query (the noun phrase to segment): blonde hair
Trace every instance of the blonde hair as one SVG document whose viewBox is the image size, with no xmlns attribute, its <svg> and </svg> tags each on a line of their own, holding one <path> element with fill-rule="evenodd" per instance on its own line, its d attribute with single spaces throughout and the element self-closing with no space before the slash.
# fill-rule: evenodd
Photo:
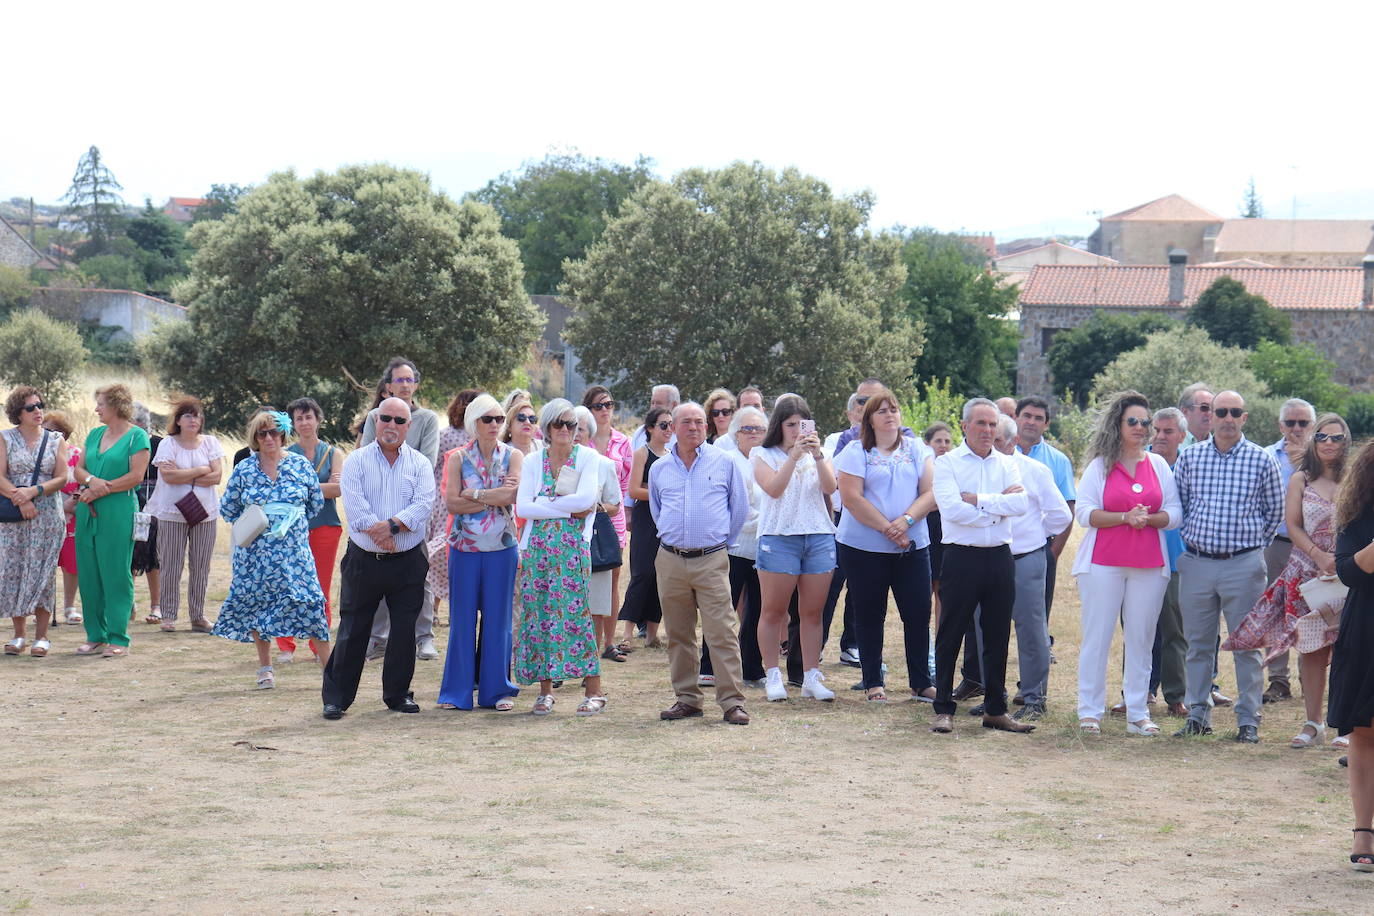
<svg viewBox="0 0 1374 916">
<path fill-rule="evenodd" d="M 114 383 L 97 388 L 93 394 L 96 399 L 104 399 L 107 407 L 114 411 L 117 416 L 126 421 L 132 421 L 135 401 L 130 390 L 126 385 L 119 383 Z"/>
<path fill-rule="evenodd" d="M 501 443 L 510 443 L 512 439 L 512 433 L 515 423 L 516 414 L 523 408 L 529 408 L 533 413 L 534 409 L 530 401 L 523 399 L 517 399 L 506 409 L 506 418 L 500 438 Z M 536 415 L 536 426 L 537 424 L 537 413 Z"/>
<path fill-rule="evenodd" d="M 285 444 L 286 434 L 281 432 L 276 413 L 272 411 L 259 411 L 248 421 L 246 429 L 247 444 L 252 453 L 259 452 L 258 437 L 259 432 L 265 428 L 270 428 L 278 432 L 281 442 Z"/>
<path fill-rule="evenodd" d="M 1316 432 L 1324 426 L 1334 423 L 1339 424 L 1346 437 L 1342 453 L 1332 466 L 1333 478 L 1338 484 L 1342 480 L 1346 462 L 1349 457 L 1353 443 L 1349 426 L 1339 414 L 1328 412 L 1316 418 L 1311 434 L 1308 438 L 1298 469 L 1310 480 L 1320 479 L 1325 470 L 1324 463 L 1317 452 Z"/>
</svg>

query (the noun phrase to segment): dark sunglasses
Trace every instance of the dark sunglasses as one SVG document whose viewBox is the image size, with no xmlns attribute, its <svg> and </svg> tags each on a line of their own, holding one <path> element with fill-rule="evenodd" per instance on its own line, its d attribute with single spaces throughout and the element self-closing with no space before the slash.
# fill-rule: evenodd
<svg viewBox="0 0 1374 916">
<path fill-rule="evenodd" d="M 721 408 L 717 409 L 711 409 L 708 414 L 713 418 L 725 416 L 725 417 L 732 416 L 734 412 L 734 408 Z"/>
<path fill-rule="evenodd" d="M 1346 434 L 1330 434 L 1318 432 L 1313 435 L 1313 440 L 1319 443 L 1329 441 L 1335 443 L 1341 443 L 1347 440 Z"/>
<path fill-rule="evenodd" d="M 861 407 L 865 405 L 870 400 L 870 396 L 861 396 L 856 399 L 856 405 Z"/>
<path fill-rule="evenodd" d="M 267 428 L 257 431 L 256 438 L 261 439 L 271 437 L 282 438 L 283 434 L 278 429 L 272 428 Z"/>
<path fill-rule="evenodd" d="M 378 417 L 379 421 L 383 423 L 393 423 L 399 426 L 407 423 L 409 419 L 408 417 L 398 416 L 394 416 L 386 414 L 379 414 Z"/>
<path fill-rule="evenodd" d="M 1296 427 L 1305 428 L 1309 425 L 1310 421 L 1305 419 L 1295 419 L 1291 420 L 1283 420 L 1283 426 L 1290 428 Z"/>
<path fill-rule="evenodd" d="M 537 422 L 537 416 L 532 414 L 517 413 L 514 419 L 518 422 L 530 423 L 532 424 Z"/>
<path fill-rule="evenodd" d="M 594 404 L 593 404 L 591 409 L 598 410 L 613 410 L 616 406 L 616 402 L 613 400 L 609 400 Z"/>
<path fill-rule="evenodd" d="M 1223 407 L 1217 409 L 1213 412 L 1215 416 L 1224 419 L 1229 416 L 1234 418 L 1239 419 L 1244 415 L 1245 411 L 1243 408 L 1227 408 Z"/>
<path fill-rule="evenodd" d="M 664 431 L 671 429 L 672 425 L 671 421 L 663 421 L 656 424 L 658 429 Z"/>
<path fill-rule="evenodd" d="M 563 428 L 569 430 L 576 430 L 578 425 L 576 420 L 558 419 L 551 422 L 549 425 L 551 429 Z"/>
<path fill-rule="evenodd" d="M 45 407 L 44 402 L 40 401 L 33 404 L 24 405 L 23 410 L 26 412 L 32 412 L 43 409 Z"/>
<path fill-rule="evenodd" d="M 764 427 L 751 425 L 747 426 L 742 426 L 739 428 L 739 432 L 750 434 L 758 434 L 766 431 Z"/>
<path fill-rule="evenodd" d="M 504 417 L 500 416 L 482 415 L 477 418 L 477 421 L 487 424 L 496 424 L 504 421 Z"/>
<path fill-rule="evenodd" d="M 1125 417 L 1126 424 L 1130 427 L 1135 427 L 1139 426 L 1149 428 L 1152 424 L 1152 420 L 1149 418 Z"/>
</svg>

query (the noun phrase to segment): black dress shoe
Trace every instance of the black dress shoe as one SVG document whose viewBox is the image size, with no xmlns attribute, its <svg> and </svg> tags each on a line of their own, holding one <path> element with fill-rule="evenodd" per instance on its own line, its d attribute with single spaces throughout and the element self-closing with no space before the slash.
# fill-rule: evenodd
<svg viewBox="0 0 1374 916">
<path fill-rule="evenodd" d="M 405 713 L 420 713 L 420 708 L 413 698 L 413 692 L 400 700 L 386 701 L 387 707 L 393 711 Z"/>
<path fill-rule="evenodd" d="M 1257 727 L 1253 725 L 1241 725 L 1238 729 L 1238 733 L 1235 739 L 1238 743 L 1258 744 L 1260 740 Z"/>
<path fill-rule="evenodd" d="M 322 715 L 326 720 L 338 720 L 344 715 L 344 711 L 340 706 L 333 704 L 324 704 Z"/>
<path fill-rule="evenodd" d="M 956 702 L 983 695 L 984 692 L 983 685 L 964 679 L 953 689 L 952 698 Z"/>
</svg>

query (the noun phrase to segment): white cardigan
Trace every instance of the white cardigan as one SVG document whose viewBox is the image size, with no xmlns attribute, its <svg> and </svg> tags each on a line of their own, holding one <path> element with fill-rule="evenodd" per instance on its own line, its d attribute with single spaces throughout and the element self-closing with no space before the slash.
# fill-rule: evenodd
<svg viewBox="0 0 1374 916">
<path fill-rule="evenodd" d="M 536 497 L 542 484 L 542 466 L 547 449 L 535 450 L 529 457 L 534 467 L 523 466 L 517 496 L 516 513 L 529 522 L 538 519 L 571 518 L 573 514 L 595 506 L 602 490 L 601 457 L 595 449 L 587 446 L 578 446 L 574 466 L 578 474 L 578 487 L 575 493 L 553 498 Z M 590 541 L 595 521 L 595 513 L 591 513 L 584 520 L 583 539 Z M 527 548 L 533 524 L 527 523 L 522 533 L 519 546 L 522 551 Z"/>
<path fill-rule="evenodd" d="M 1092 511 L 1101 509 L 1106 479 L 1101 458 L 1097 457 L 1088 465 L 1077 485 L 1075 512 L 1077 523 L 1088 530 L 1078 547 L 1072 573 L 1075 577 L 1090 571 L 1097 530 L 1089 522 Z M 1168 522 L 1165 528 L 1157 529 L 1161 552 L 1164 562 L 1159 571 L 1167 579 L 1170 575 L 1165 530 L 1178 528 L 1182 522 L 1182 509 L 1172 471 L 1163 457 L 1151 452 L 1145 452 L 1161 485 L 1163 497 L 1160 511 L 1167 513 Z"/>
</svg>

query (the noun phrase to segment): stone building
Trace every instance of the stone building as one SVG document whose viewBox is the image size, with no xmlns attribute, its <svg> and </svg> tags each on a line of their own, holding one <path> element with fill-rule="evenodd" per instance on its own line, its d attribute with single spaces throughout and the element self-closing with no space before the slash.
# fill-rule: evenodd
<svg viewBox="0 0 1374 916">
<path fill-rule="evenodd" d="M 1082 324 L 1098 310 L 1159 313 L 1182 320 L 1186 310 L 1219 277 L 1227 274 L 1290 316 L 1294 341 L 1310 344 L 1335 364 L 1334 380 L 1357 391 L 1374 391 L 1374 256 L 1365 257 L 1360 267 L 1188 266 L 1185 251 L 1174 250 L 1166 265 L 1036 266 L 1022 286 L 1019 300 L 1021 336 L 1017 368 L 1017 394 L 1055 394 L 1045 355 L 1057 332 Z"/>
<path fill-rule="evenodd" d="M 1115 260 L 1055 241 L 1046 244 L 1024 249 L 996 257 L 992 263 L 994 269 L 1003 276 L 1005 282 L 1018 284 L 1023 283 L 1034 267 L 1044 264 L 1057 264 L 1091 266 L 1117 264 Z"/>
<path fill-rule="evenodd" d="M 1204 240 L 1210 230 L 1214 234 L 1224 221 L 1221 217 L 1175 194 L 1172 194 L 1100 219 L 1098 229 L 1088 238 L 1088 248 L 1091 253 L 1114 259 L 1124 265 L 1147 264 L 1164 264 L 1169 251 L 1183 249 L 1193 263 L 1215 259 L 1205 255 Z"/>
<path fill-rule="evenodd" d="M 27 271 L 35 267 L 47 270 L 55 270 L 59 267 L 54 261 L 34 248 L 20 231 L 0 216 L 0 264 Z"/>
<path fill-rule="evenodd" d="M 1365 256 L 1374 252 L 1374 220 L 1322 220 L 1230 219 L 1224 221 L 1216 231 L 1204 238 L 1203 259 L 1207 261 L 1229 261 L 1247 259 L 1278 266 L 1359 266 Z"/>
</svg>

